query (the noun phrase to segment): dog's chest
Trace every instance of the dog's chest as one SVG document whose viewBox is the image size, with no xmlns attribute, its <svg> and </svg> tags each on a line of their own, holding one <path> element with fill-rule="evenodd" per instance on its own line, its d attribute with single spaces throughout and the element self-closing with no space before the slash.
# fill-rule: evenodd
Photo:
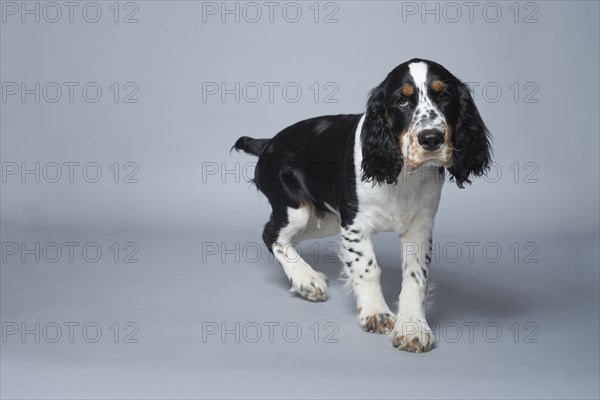
<svg viewBox="0 0 600 400">
<path fill-rule="evenodd" d="M 401 174 L 399 181 L 396 185 L 373 185 L 369 183 L 360 182 L 357 192 L 359 203 L 357 218 L 372 228 L 373 231 L 395 231 L 402 234 L 418 215 L 428 214 L 435 214 L 439 201 L 440 192 L 442 183 L 429 179 L 419 180 L 405 177 Z"/>
</svg>

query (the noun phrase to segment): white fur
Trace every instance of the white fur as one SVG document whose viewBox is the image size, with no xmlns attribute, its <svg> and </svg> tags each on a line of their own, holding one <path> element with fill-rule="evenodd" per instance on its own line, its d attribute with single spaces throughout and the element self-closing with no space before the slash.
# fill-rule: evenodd
<svg viewBox="0 0 600 400">
<path fill-rule="evenodd" d="M 273 245 L 273 253 L 275 257 L 281 264 L 286 274 L 292 285 L 290 291 L 296 292 L 309 300 L 318 301 L 326 299 L 327 278 L 323 273 L 315 271 L 311 266 L 302 259 L 295 247 L 296 241 L 296 237 L 303 234 L 308 226 L 314 213 L 309 207 L 301 207 L 297 209 L 288 208 L 288 223 L 279 233 L 278 239 Z M 311 224 L 311 228 L 315 228 L 317 224 Z M 318 232 L 317 228 L 314 232 Z"/>
<path fill-rule="evenodd" d="M 418 90 L 422 91 L 426 88 L 427 76 L 428 67 L 426 63 L 422 62 L 416 62 L 409 65 L 409 71 Z"/>
</svg>

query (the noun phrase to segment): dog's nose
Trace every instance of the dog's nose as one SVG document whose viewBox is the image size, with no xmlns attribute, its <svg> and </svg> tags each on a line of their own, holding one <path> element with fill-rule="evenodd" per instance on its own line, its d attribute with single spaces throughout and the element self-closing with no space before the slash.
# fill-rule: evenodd
<svg viewBox="0 0 600 400">
<path fill-rule="evenodd" d="M 429 129 L 421 132 L 418 136 L 418 142 L 424 149 L 428 151 L 432 151 L 437 150 L 444 141 L 444 137 L 443 132 L 435 129 Z"/>
</svg>

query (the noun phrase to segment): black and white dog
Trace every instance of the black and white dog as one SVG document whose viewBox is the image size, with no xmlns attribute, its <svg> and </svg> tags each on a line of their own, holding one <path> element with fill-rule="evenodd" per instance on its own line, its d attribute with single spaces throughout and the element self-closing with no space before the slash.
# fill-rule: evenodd
<svg viewBox="0 0 600 400">
<path fill-rule="evenodd" d="M 304 261 L 292 245 L 303 240 L 341 234 L 340 257 L 347 283 L 356 296 L 358 322 L 364 331 L 391 334 L 394 346 L 406 351 L 421 352 L 431 350 L 435 340 L 425 317 L 425 297 L 431 258 L 432 230 L 446 170 L 459 187 L 471 182 L 470 177 L 485 174 L 490 162 L 490 135 L 472 99 L 468 87 L 442 66 L 432 61 L 414 59 L 395 67 L 381 84 L 371 91 L 365 114 L 324 116 L 301 121 L 283 130 L 271 139 L 239 138 L 233 148 L 259 156 L 254 181 L 272 205 L 272 214 L 264 229 L 263 241 L 283 267 L 294 291 L 310 301 L 326 300 L 327 278 Z M 371 236 L 376 231 L 395 231 L 401 235 L 403 280 L 399 300 L 399 311 L 395 316 L 384 300 L 380 283 L 381 271 L 374 254 Z"/>
</svg>

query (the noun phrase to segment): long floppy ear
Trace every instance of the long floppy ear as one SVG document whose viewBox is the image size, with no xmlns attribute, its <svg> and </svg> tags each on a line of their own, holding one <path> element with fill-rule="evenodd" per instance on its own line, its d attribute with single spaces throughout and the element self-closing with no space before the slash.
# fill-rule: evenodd
<svg viewBox="0 0 600 400">
<path fill-rule="evenodd" d="M 455 180 L 458 187 L 464 188 L 464 183 L 472 184 L 469 178 L 471 175 L 475 177 L 485 174 L 489 168 L 491 157 L 490 134 L 483 121 L 478 111 L 470 94 L 469 88 L 464 83 L 459 83 L 458 89 L 459 105 L 459 114 L 457 123 L 452 134 L 453 152 L 453 164 L 449 169 L 450 179 Z"/>
<path fill-rule="evenodd" d="M 382 183 L 395 184 L 403 165 L 403 158 L 399 147 L 389 127 L 384 102 L 384 83 L 383 83 L 371 91 L 368 101 L 366 115 L 361 134 L 362 146 L 362 181 L 371 182 L 378 185 Z"/>
</svg>

